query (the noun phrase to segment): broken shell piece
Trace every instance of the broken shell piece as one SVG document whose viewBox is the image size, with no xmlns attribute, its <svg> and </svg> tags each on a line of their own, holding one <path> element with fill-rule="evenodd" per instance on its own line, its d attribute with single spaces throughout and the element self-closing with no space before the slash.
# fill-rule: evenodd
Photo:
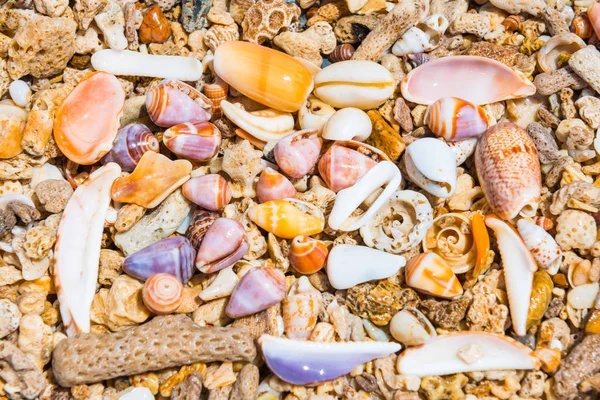
<svg viewBox="0 0 600 400">
<path fill-rule="evenodd" d="M 120 165 L 123 171 L 133 171 L 145 152 L 150 151 L 159 152 L 159 143 L 157 138 L 144 124 L 134 123 L 125 126 L 119 130 L 113 143 L 113 146 L 109 153 L 101 160 L 103 164 L 110 162 L 114 162 Z"/>
<path fill-rule="evenodd" d="M 217 174 L 208 174 L 188 180 L 183 186 L 182 191 L 184 196 L 192 202 L 207 210 L 214 211 L 220 210 L 228 204 L 232 196 L 232 192 L 226 180 L 221 176 Z"/>
<path fill-rule="evenodd" d="M 120 167 L 114 163 L 110 163 L 93 172 L 75 191 L 66 206 L 59 224 L 54 256 L 54 281 L 60 306 L 61 315 L 68 337 L 83 332 L 88 332 L 90 328 L 90 309 L 96 289 L 102 234 L 104 227 L 104 219 L 110 203 L 110 189 L 114 181 L 121 173 Z"/>
<path fill-rule="evenodd" d="M 191 86 L 179 81 L 169 80 L 163 80 L 161 84 L 148 91 L 146 98 L 146 108 L 151 119 L 155 124 L 161 127 L 172 127 L 175 125 L 190 122 L 203 122 L 209 120 L 212 112 L 212 103 L 208 98 Z M 189 126 L 190 134 L 193 134 L 193 128 Z M 177 128 L 172 134 L 177 134 Z"/>
<path fill-rule="evenodd" d="M 411 180 L 417 185 L 428 192 L 440 198 L 448 198 L 453 194 L 456 188 L 456 157 L 448 145 L 440 140 L 432 138 L 421 138 L 412 143 L 407 147 L 404 159 L 407 173 Z"/>
<path fill-rule="evenodd" d="M 409 28 L 396 43 L 392 46 L 392 53 L 398 56 L 428 52 L 435 49 L 440 45 L 442 37 L 449 25 L 447 18 L 442 14 L 435 14 L 430 16 L 426 19 L 413 27 Z"/>
<path fill-rule="evenodd" d="M 298 119 L 301 129 L 315 129 L 320 131 L 331 116 L 336 112 L 334 108 L 322 101 L 316 97 L 311 95 L 300 109 L 298 112 Z"/>
<path fill-rule="evenodd" d="M 329 119 L 323 127 L 322 138 L 329 140 L 349 140 L 364 141 L 370 136 L 372 129 L 372 124 L 368 115 L 363 111 L 357 108 L 348 107 L 337 111 Z"/>
<path fill-rule="evenodd" d="M 162 140 L 166 147 L 178 156 L 197 162 L 202 162 L 210 160 L 217 154 L 221 140 L 221 134 L 218 128 L 214 125 L 205 121 L 200 122 L 189 122 L 176 125 L 166 130 L 163 135 Z"/>
<path fill-rule="evenodd" d="M 94 53 L 91 58 L 91 64 L 95 70 L 107 72 L 119 76 L 130 76 L 149 77 L 171 79 L 185 81 L 196 81 L 201 78 L 203 71 L 202 63 L 193 57 L 181 56 L 153 55 L 134 51 L 122 50 L 104 49 Z"/>
<path fill-rule="evenodd" d="M 24 204 L 33 208 L 35 208 L 35 204 L 33 202 L 30 197 L 22 194 L 9 194 L 0 196 L 0 211 L 6 211 L 9 204 L 15 202 Z"/>
<path fill-rule="evenodd" d="M 572 33 L 561 33 L 550 38 L 538 52 L 537 57 L 538 64 L 543 72 L 548 72 L 556 70 L 559 68 L 558 61 L 560 57 L 564 57 L 565 53 L 570 55 L 586 46 L 586 43 L 578 36 Z"/>
<path fill-rule="evenodd" d="M 353 107 L 364 109 L 376 108 L 392 96 L 396 85 L 391 73 L 384 67 L 372 61 L 358 60 L 349 60 L 332 64 L 322 70 L 314 78 L 315 89 L 314 94 L 328 104 L 336 108 Z"/>
<path fill-rule="evenodd" d="M 433 339 L 437 336 L 436 330 L 431 323 L 423 313 L 414 307 L 407 307 L 395 314 L 391 321 L 389 326 L 391 335 L 405 346 L 415 346 L 423 344 Z"/>
<path fill-rule="evenodd" d="M 220 104 L 222 110 L 226 117 L 233 123 L 247 132 L 255 138 L 265 142 L 272 141 L 276 141 L 293 132 L 294 126 L 294 119 L 291 113 L 279 111 L 275 109 L 267 109 L 249 112 L 223 99 Z"/>
<path fill-rule="evenodd" d="M 311 285 L 307 277 L 300 277 L 292 286 L 287 297 L 282 300 L 281 307 L 285 334 L 289 339 L 304 340 L 308 340 L 318 320 L 318 316 L 321 311 L 323 301 L 322 294 Z"/>
<path fill-rule="evenodd" d="M 536 89 L 526 76 L 497 61 L 486 57 L 474 56 L 448 56 L 425 63 L 411 71 L 401 82 L 401 89 L 403 97 L 407 100 L 419 104 L 432 104 L 439 99 L 445 97 L 456 97 L 470 102 L 476 105 L 481 105 L 493 103 L 509 99 L 527 97 L 535 93 Z"/>
<path fill-rule="evenodd" d="M 409 286 L 421 292 L 435 296 L 445 298 L 453 298 L 463 293 L 463 289 L 460 283 L 449 264 L 441 257 L 435 253 L 431 252 L 427 252 L 412 258 L 407 264 L 405 269 L 406 283 Z"/>
<path fill-rule="evenodd" d="M 251 269 L 243 276 L 235 288 L 227 304 L 226 313 L 230 318 L 238 318 L 253 314 L 267 309 L 282 301 L 285 296 L 285 277 L 283 272 L 277 269 L 268 267 L 257 267 Z"/>
<path fill-rule="evenodd" d="M 21 144 L 28 114 L 24 109 L 10 104 L 0 104 L 0 159 L 10 158 L 14 157 L 23 151 Z"/>
<path fill-rule="evenodd" d="M 40 167 L 34 167 L 32 172 L 32 176 L 30 184 L 31 188 L 35 190 L 36 186 L 40 183 L 47 180 L 65 180 L 61 171 L 54 165 L 49 163 L 45 163 Z"/>
<path fill-rule="evenodd" d="M 155 398 L 151 391 L 146 387 L 133 387 L 133 386 L 119 392 L 118 395 L 118 400 L 151 400 L 155 399 Z"/>
<path fill-rule="evenodd" d="M 68 159 L 78 164 L 89 165 L 95 163 L 112 149 L 114 140 L 119 128 L 120 120 L 125 101 L 125 93 L 119 81 L 114 75 L 99 72 L 93 74 L 81 81 L 62 103 L 57 110 L 54 122 L 54 137 L 59 148 Z"/>
<path fill-rule="evenodd" d="M 414 375 L 421 377 L 432 375 L 444 375 L 475 371 L 502 370 L 524 370 L 537 369 L 540 365 L 532 350 L 515 340 L 504 335 L 486 332 L 457 332 L 440 335 L 421 346 L 405 350 L 397 359 L 397 369 L 399 373 Z"/>
<path fill-rule="evenodd" d="M 498 247 L 500 251 L 506 284 L 509 305 L 513 328 L 517 335 L 522 336 L 526 334 L 526 321 L 529 308 L 534 272 L 538 269 L 535 261 L 525 244 L 514 228 L 504 221 L 494 215 L 488 215 L 485 219 L 486 225 L 494 231 L 498 243 Z"/>
<path fill-rule="evenodd" d="M 13 80 L 9 86 L 9 93 L 12 100 L 16 105 L 20 107 L 24 107 L 28 105 L 31 100 L 32 91 L 28 83 L 22 80 Z"/>
<path fill-rule="evenodd" d="M 567 300 L 569 305 L 575 309 L 588 309 L 593 308 L 596 301 L 597 296 L 600 290 L 598 282 L 581 285 L 571 289 L 567 295 Z"/>
<path fill-rule="evenodd" d="M 403 256 L 394 255 L 364 246 L 342 244 L 333 247 L 329 255 L 327 265 L 327 275 L 332 286 L 337 289 L 347 289 L 354 286 L 368 281 L 387 278 L 395 274 L 407 263 Z"/>
<path fill-rule="evenodd" d="M 261 174 L 256 186 L 256 190 L 259 201 L 262 203 L 273 200 L 281 200 L 287 198 L 293 198 L 296 194 L 296 190 L 288 178 L 268 166 Z"/>
<path fill-rule="evenodd" d="M 206 302 L 217 299 L 229 296 L 233 291 L 239 281 L 239 279 L 233 271 L 233 267 L 228 267 L 219 271 L 216 278 L 203 291 L 199 293 L 198 297 Z"/>
<path fill-rule="evenodd" d="M 195 265 L 202 273 L 210 273 L 215 272 L 232 265 L 243 257 L 249 249 L 249 245 L 244 227 L 238 221 L 227 218 L 219 218 L 211 224 L 201 242 L 196 258 Z"/>
<path fill-rule="evenodd" d="M 98 27 L 102 32 L 104 40 L 107 46 L 115 50 L 123 50 L 127 48 L 128 44 L 127 38 L 125 37 L 124 30 L 125 20 L 123 11 L 120 5 L 116 1 L 108 0 L 100 13 L 95 16 L 94 19 Z"/>
<path fill-rule="evenodd" d="M 164 315 L 172 313 L 178 308 L 182 301 L 183 293 L 183 286 L 179 280 L 172 275 L 164 273 L 159 273 L 150 276 L 144 284 L 142 291 L 142 297 L 144 305 L 153 313 L 159 315 Z"/>
<path fill-rule="evenodd" d="M 488 125 L 486 112 L 482 108 L 471 103 L 458 98 L 446 97 L 438 100 L 428 107 L 424 118 L 426 123 L 435 135 L 449 141 L 460 141 L 466 139 L 479 137 L 486 131 Z"/>
<path fill-rule="evenodd" d="M 292 239 L 298 236 L 310 236 L 322 232 L 324 228 L 324 220 L 314 216 L 303 212 L 286 200 L 274 200 L 254 206 L 247 211 L 247 215 L 250 220 L 267 231 L 281 238 L 288 239 Z"/>
<path fill-rule="evenodd" d="M 271 371 L 281 379 L 295 385 L 304 385 L 331 380 L 348 373 L 357 366 L 377 358 L 382 358 L 399 351 L 401 348 L 400 344 L 387 342 L 320 342 L 291 340 L 264 334 L 257 340 L 261 346 L 264 358 Z"/>
<path fill-rule="evenodd" d="M 306 236 L 297 236 L 292 241 L 288 257 L 291 265 L 295 270 L 303 274 L 311 274 L 317 272 L 324 266 L 328 256 L 328 250 L 323 242 Z"/>
<path fill-rule="evenodd" d="M 455 154 L 457 167 L 463 164 L 475 151 L 478 139 L 479 138 L 473 138 L 452 142 L 448 142 L 447 144 L 453 152 Z"/>
<path fill-rule="evenodd" d="M 389 161 L 382 161 L 371 169 L 352 186 L 342 190 L 337 194 L 333 208 L 329 216 L 328 224 L 331 229 L 343 231 L 353 231 L 358 229 L 365 225 L 375 214 L 380 208 L 384 206 L 400 186 L 402 178 L 400 171 L 396 165 Z M 358 207 L 372 194 L 382 186 L 386 186 L 383 191 L 371 205 L 365 213 L 355 217 L 351 216 Z"/>
<path fill-rule="evenodd" d="M 597 37 L 600 37 L 600 4 L 596 3 L 592 3 L 589 8 L 588 11 L 588 16 L 592 25 L 594 32 L 596 33 Z"/>
<path fill-rule="evenodd" d="M 322 140 L 317 134 L 317 130 L 305 130 L 289 134 L 278 141 L 273 150 L 276 162 L 283 172 L 293 178 L 302 178 L 313 169 L 319 158 L 322 145 Z"/>
<path fill-rule="evenodd" d="M 523 218 L 517 222 L 518 231 L 526 246 L 535 260 L 538 266 L 545 270 L 552 276 L 557 273 L 563 258 L 561 249 L 552 236 L 541 227 L 537 225 L 533 222 Z"/>
</svg>

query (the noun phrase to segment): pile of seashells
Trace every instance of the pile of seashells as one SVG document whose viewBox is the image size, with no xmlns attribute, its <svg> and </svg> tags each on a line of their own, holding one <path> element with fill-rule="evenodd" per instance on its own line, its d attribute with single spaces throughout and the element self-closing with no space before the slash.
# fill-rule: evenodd
<svg viewBox="0 0 600 400">
<path fill-rule="evenodd" d="M 236 0 L 74 0 L 8 0 L 0 9 L 0 399 L 187 399 L 278 400 L 383 399 L 387 400 L 596 399 L 600 397 L 600 5 L 596 0 Z"/>
</svg>

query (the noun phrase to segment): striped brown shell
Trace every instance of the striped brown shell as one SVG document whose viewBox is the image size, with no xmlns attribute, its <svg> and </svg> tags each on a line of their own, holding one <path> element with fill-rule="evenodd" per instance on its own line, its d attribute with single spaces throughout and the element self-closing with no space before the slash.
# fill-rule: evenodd
<svg viewBox="0 0 600 400">
<path fill-rule="evenodd" d="M 214 221 L 218 219 L 219 217 L 218 213 L 198 208 L 194 213 L 193 217 L 187 232 L 186 236 L 190 241 L 193 247 L 197 250 L 199 249 L 203 238 L 207 231 Z"/>
</svg>

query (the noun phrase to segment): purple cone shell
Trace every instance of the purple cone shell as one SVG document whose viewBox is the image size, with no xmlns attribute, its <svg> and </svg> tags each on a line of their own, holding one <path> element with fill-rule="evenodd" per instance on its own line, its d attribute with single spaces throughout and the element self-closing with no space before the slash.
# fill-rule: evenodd
<svg viewBox="0 0 600 400">
<path fill-rule="evenodd" d="M 152 132 L 144 124 L 134 123 L 125 126 L 119 130 L 113 143 L 113 146 L 109 153 L 101 160 L 103 164 L 114 162 L 120 165 L 123 171 L 133 171 L 145 152 L 150 151 L 159 152 L 159 144 L 158 140 Z"/>
<path fill-rule="evenodd" d="M 257 313 L 266 309 L 282 301 L 285 296 L 285 277 L 283 272 L 277 269 L 268 267 L 258 267 L 252 269 L 245 274 L 235 288 L 231 296 L 226 309 L 226 314 L 232 318 L 237 318 Z"/>
<path fill-rule="evenodd" d="M 401 348 L 400 344 L 388 342 L 320 342 L 293 340 L 263 334 L 259 340 L 265 361 L 272 372 L 281 379 L 295 385 L 304 385 L 331 380 L 346 374 L 359 365 L 377 358 L 386 357 L 393 353 L 398 352 Z"/>
<path fill-rule="evenodd" d="M 210 226 L 203 238 L 198 251 L 196 259 L 196 268 L 205 273 L 212 273 L 232 265 L 243 257 L 249 249 L 249 245 L 247 239 L 244 227 L 237 221 L 229 218 L 220 218 L 213 222 Z"/>
<path fill-rule="evenodd" d="M 190 242 L 187 238 L 180 236 L 174 236 L 162 240 L 148 246 L 129 256 L 124 260 L 123 269 L 127 274 L 144 281 L 152 275 L 158 273 L 167 273 L 173 275 L 184 284 L 190 280 L 195 270 L 194 265 L 195 251 Z"/>
</svg>

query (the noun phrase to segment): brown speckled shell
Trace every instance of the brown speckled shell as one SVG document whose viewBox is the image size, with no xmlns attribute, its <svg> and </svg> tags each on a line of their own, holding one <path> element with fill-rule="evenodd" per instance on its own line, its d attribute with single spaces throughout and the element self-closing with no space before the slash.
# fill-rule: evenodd
<svg viewBox="0 0 600 400">
<path fill-rule="evenodd" d="M 214 221 L 218 219 L 219 215 L 218 213 L 198 208 L 194 213 L 193 217 L 187 232 L 186 236 L 190 241 L 193 247 L 197 250 L 199 249 L 203 238 L 207 231 Z"/>
<path fill-rule="evenodd" d="M 333 63 L 343 61 L 350 60 L 355 50 L 352 45 L 348 43 L 337 45 L 334 50 L 329 56 L 329 60 Z"/>
<path fill-rule="evenodd" d="M 521 212 L 526 216 L 534 216 L 540 202 L 541 184 L 541 171 L 536 148 L 532 140 L 523 129 L 512 123 L 499 123 L 489 129 L 480 139 L 475 154 L 475 160 L 478 178 L 483 191 L 488 202 L 493 211 L 502 219 L 511 219 L 515 217 Z"/>
</svg>

